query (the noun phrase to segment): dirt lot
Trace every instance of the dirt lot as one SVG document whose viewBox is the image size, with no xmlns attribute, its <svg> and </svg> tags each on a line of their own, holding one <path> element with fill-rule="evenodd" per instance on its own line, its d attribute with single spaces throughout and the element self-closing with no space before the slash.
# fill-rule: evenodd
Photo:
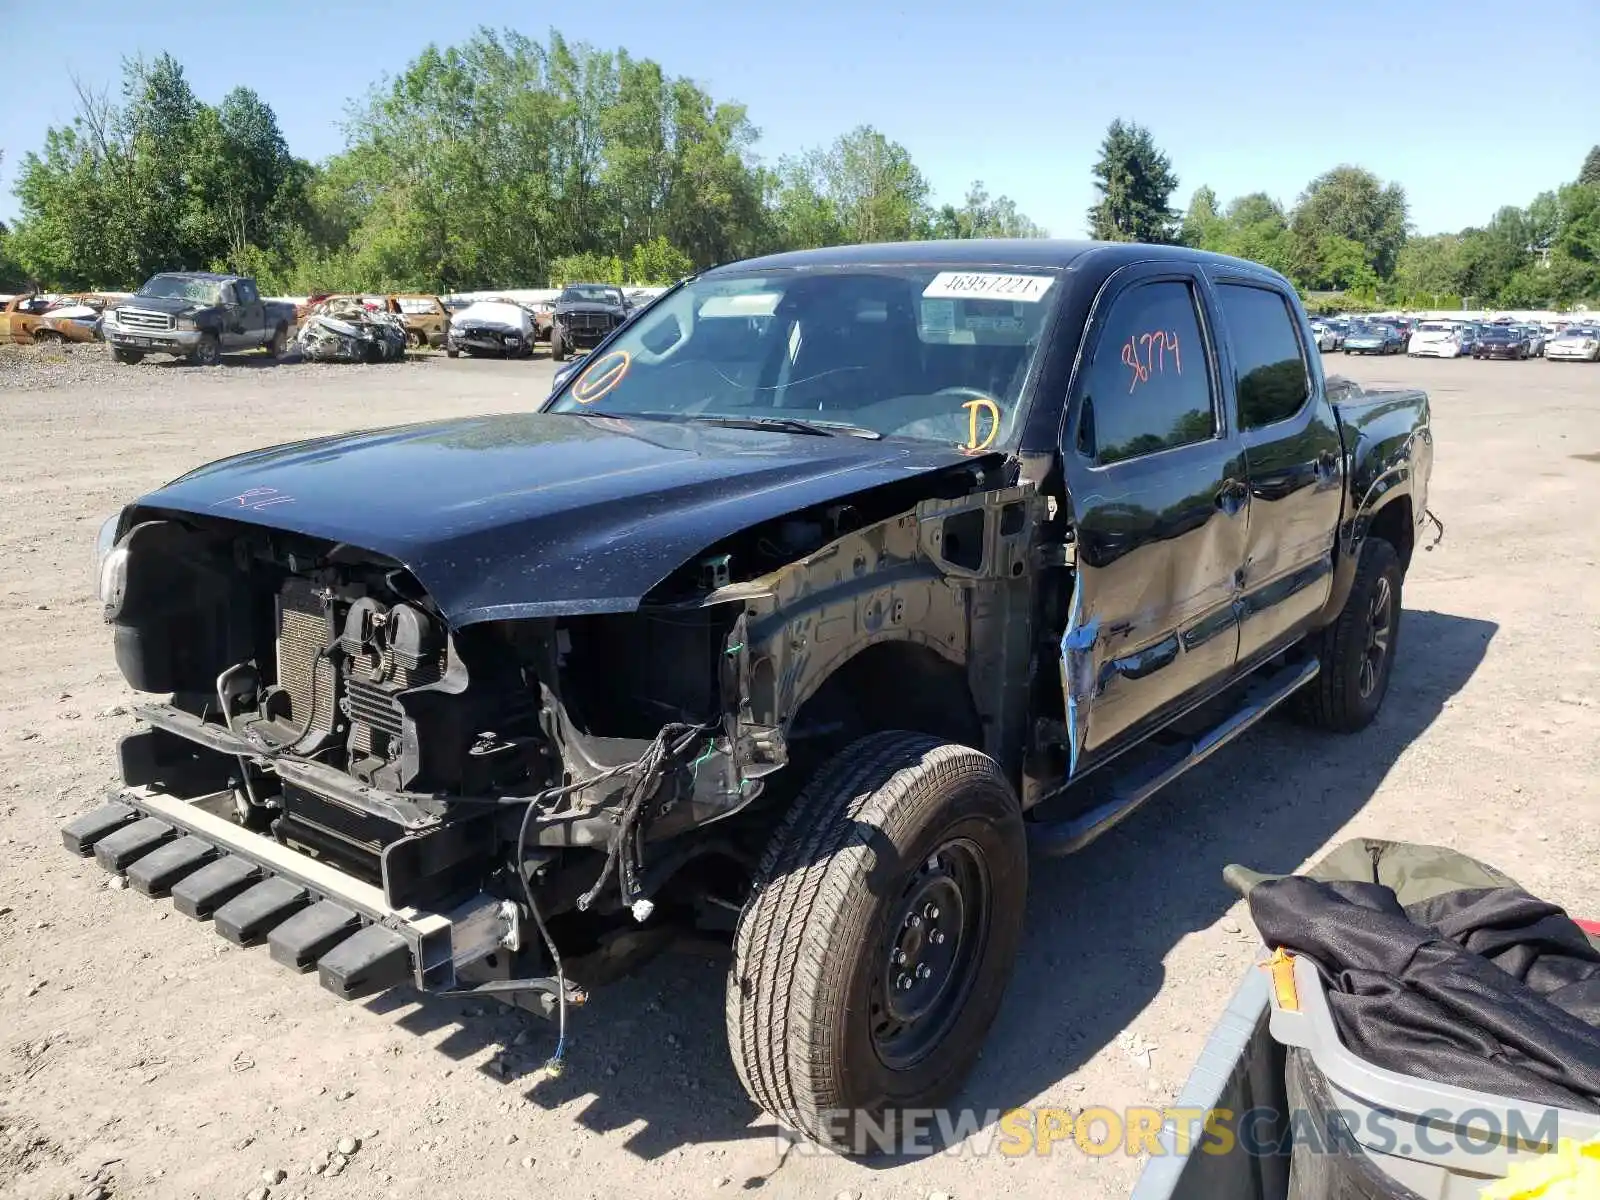
<svg viewBox="0 0 1600 1200">
<path fill-rule="evenodd" d="M 0 837 L 0 1195 L 240 1197 L 269 1184 L 272 1197 L 715 1196 L 756 1189 L 773 1196 L 929 1197 L 1126 1195 L 1140 1163 L 1121 1153 L 1093 1159 L 1060 1145 L 1052 1157 L 1011 1160 L 973 1153 L 873 1166 L 780 1151 L 772 1126 L 743 1098 L 723 1045 L 720 967 L 688 957 L 659 962 L 574 1015 L 568 1072 L 557 1081 L 538 1078 L 553 1033 L 533 1018 L 397 993 L 350 1005 L 158 904 L 108 886 L 103 872 L 62 852 L 57 826 L 98 801 L 130 703 L 91 598 L 91 547 L 99 519 L 133 496 L 204 460 L 265 443 L 356 427 L 531 405 L 548 390 L 549 363 L 426 360 L 388 367 L 276 366 L 250 359 L 208 370 L 151 365 L 114 370 L 99 357 L 56 361 L 0 360 Z M 1289 870 L 1358 833 L 1446 843 L 1489 860 L 1576 913 L 1600 914 L 1600 521 L 1600 366 L 1337 358 L 1333 370 L 1431 389 L 1438 446 L 1432 504 L 1450 531 L 1439 550 L 1419 555 L 1408 582 L 1400 665 L 1379 723 L 1354 739 L 1331 739 L 1274 722 L 1181 781 L 1080 858 L 1035 866 L 1028 936 L 1002 1016 L 961 1102 L 980 1111 L 1021 1105 L 1116 1106 L 1170 1100 L 1255 948 L 1219 878 L 1226 862 Z M 344 1136 L 362 1142 L 338 1177 L 313 1171 Z"/>
</svg>

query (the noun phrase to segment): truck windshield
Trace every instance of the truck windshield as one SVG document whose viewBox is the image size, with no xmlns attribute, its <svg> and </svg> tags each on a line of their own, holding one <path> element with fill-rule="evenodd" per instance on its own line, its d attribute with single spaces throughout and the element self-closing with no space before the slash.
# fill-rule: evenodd
<svg viewBox="0 0 1600 1200">
<path fill-rule="evenodd" d="M 596 286 L 569 286 L 560 293 L 559 300 L 565 302 L 599 303 L 619 306 L 623 305 L 623 296 L 619 289 Z"/>
<path fill-rule="evenodd" d="M 1055 274 L 993 268 L 946 270 L 930 265 L 727 274 L 691 281 L 645 313 L 577 371 L 555 395 L 546 410 L 687 420 L 746 420 L 802 426 L 848 426 L 870 434 L 934 441 L 975 449 L 1005 448 L 1017 432 L 1019 403 L 1060 290 Z"/>
<path fill-rule="evenodd" d="M 176 275 L 157 275 L 145 283 L 138 294 L 142 296 L 190 300 L 200 304 L 215 305 L 221 303 L 221 286 L 218 282 Z"/>
</svg>

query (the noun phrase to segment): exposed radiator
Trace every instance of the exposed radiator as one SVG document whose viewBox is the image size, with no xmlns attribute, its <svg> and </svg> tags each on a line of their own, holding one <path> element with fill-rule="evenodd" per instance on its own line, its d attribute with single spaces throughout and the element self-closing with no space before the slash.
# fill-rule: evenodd
<svg viewBox="0 0 1600 1200">
<path fill-rule="evenodd" d="M 337 668 L 332 658 L 318 656 L 332 641 L 332 615 L 308 581 L 295 578 L 286 582 L 279 594 L 277 655 L 278 681 L 290 697 L 290 719 L 296 726 L 307 725 L 307 731 L 330 732 L 334 727 Z"/>
<path fill-rule="evenodd" d="M 390 739 L 399 738 L 403 730 L 404 714 L 394 696 L 401 692 L 439 682 L 446 670 L 446 652 L 441 650 L 436 659 L 426 659 L 409 668 L 396 656 L 388 656 L 386 677 L 382 683 L 373 682 L 371 676 L 378 663 L 373 653 L 364 653 L 350 668 L 345 683 L 345 710 L 351 721 L 350 748 L 357 753 L 370 754 L 379 751 L 372 735 L 379 733 Z"/>
</svg>

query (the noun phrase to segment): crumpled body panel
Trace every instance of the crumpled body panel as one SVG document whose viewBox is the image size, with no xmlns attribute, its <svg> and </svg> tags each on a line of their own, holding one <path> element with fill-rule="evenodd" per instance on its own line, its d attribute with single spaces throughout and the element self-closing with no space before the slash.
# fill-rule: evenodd
<svg viewBox="0 0 1600 1200">
<path fill-rule="evenodd" d="M 406 327 L 402 318 L 396 314 L 368 309 L 354 303 L 335 307 L 325 305 L 322 310 L 306 316 L 295 339 L 303 357 L 311 361 L 357 363 L 398 361 L 404 357 L 406 346 Z"/>
</svg>

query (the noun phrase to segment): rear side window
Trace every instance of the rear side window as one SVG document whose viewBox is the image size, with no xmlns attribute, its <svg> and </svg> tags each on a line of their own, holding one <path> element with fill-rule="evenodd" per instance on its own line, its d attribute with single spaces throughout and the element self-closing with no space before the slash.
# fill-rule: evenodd
<svg viewBox="0 0 1600 1200">
<path fill-rule="evenodd" d="M 1078 449 L 1103 465 L 1211 439 L 1217 431 L 1206 353 L 1192 287 L 1185 282 L 1165 281 L 1136 285 L 1115 298 L 1087 367 L 1077 434 Z"/>
<path fill-rule="evenodd" d="M 1238 376 L 1236 381 L 1241 427 L 1248 430 L 1267 426 L 1289 418 L 1302 408 L 1309 396 L 1309 374 L 1293 315 L 1285 297 L 1275 291 L 1246 285 L 1220 284 L 1215 288 L 1230 337 Z"/>
</svg>

